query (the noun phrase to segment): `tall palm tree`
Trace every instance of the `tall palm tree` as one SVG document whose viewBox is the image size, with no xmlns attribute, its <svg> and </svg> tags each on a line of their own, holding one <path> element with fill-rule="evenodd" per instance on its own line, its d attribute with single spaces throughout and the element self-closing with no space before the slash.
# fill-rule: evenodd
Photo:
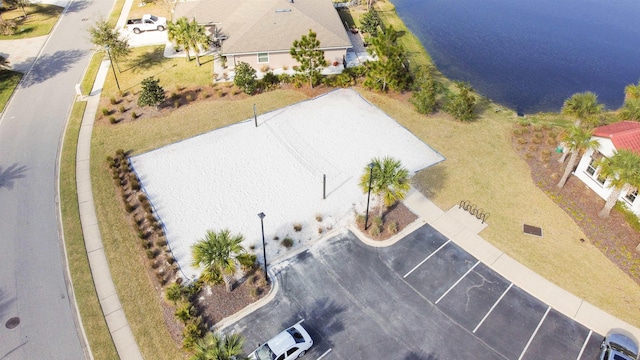
<svg viewBox="0 0 640 360">
<path fill-rule="evenodd" d="M 167 26 L 168 34 L 168 39 L 173 42 L 176 46 L 183 47 L 186 53 L 187 61 L 190 61 L 190 51 L 194 52 L 196 59 L 197 66 L 200 66 L 199 54 L 202 49 L 209 45 L 210 41 L 209 37 L 206 35 L 204 26 L 198 24 L 194 18 L 190 23 L 186 17 L 181 17 L 174 22 L 170 21 Z"/>
<path fill-rule="evenodd" d="M 627 98 L 624 102 L 623 107 L 619 110 L 618 115 L 621 119 L 625 120 L 629 120 L 636 121 L 640 120 L 640 98 Z"/>
<path fill-rule="evenodd" d="M 625 94 L 625 101 L 630 100 L 640 100 L 640 80 L 637 85 L 631 84 L 626 86 L 624 90 Z"/>
<path fill-rule="evenodd" d="M 372 174 L 371 186 L 372 192 L 382 198 L 385 206 L 380 206 L 380 216 L 382 216 L 384 209 L 393 206 L 397 201 L 404 199 L 410 187 L 408 179 L 408 170 L 402 166 L 401 161 L 390 157 L 386 157 L 382 159 L 376 158 L 372 159 L 373 169 L 368 166 L 366 166 L 360 179 L 359 185 L 364 193 L 368 193 L 370 174 Z"/>
<path fill-rule="evenodd" d="M 576 93 L 564 102 L 561 112 L 566 115 L 572 116 L 576 119 L 574 125 L 577 126 L 581 126 L 581 121 L 586 121 L 591 125 L 595 119 L 595 115 L 600 114 L 603 109 L 603 105 L 598 102 L 596 94 L 592 92 L 584 92 L 582 93 Z"/>
<path fill-rule="evenodd" d="M 579 156 L 584 152 L 588 150 L 595 150 L 599 144 L 596 140 L 592 140 L 592 131 L 584 129 L 578 126 L 574 125 L 569 130 L 564 137 L 563 140 L 567 149 L 571 154 L 563 175 L 557 186 L 561 188 L 563 187 L 577 164 Z"/>
<path fill-rule="evenodd" d="M 192 246 L 192 266 L 197 267 L 203 267 L 203 272 L 202 277 L 205 282 L 210 283 L 215 282 L 221 275 L 226 285 L 227 291 L 231 292 L 233 283 L 233 277 L 237 272 L 239 267 L 246 268 L 252 266 L 255 261 L 255 257 L 247 253 L 241 243 L 244 239 L 242 235 L 231 236 L 229 229 L 226 229 L 219 232 L 208 230 L 206 236 Z"/>
<path fill-rule="evenodd" d="M 610 212 L 623 190 L 627 190 L 630 188 L 640 188 L 640 155 L 631 151 L 625 149 L 621 149 L 614 154 L 611 158 L 602 158 L 595 165 L 600 168 L 600 175 L 606 177 L 609 181 L 608 186 L 613 188 L 602 210 L 600 211 L 599 216 L 605 218 L 609 216 Z"/>
<path fill-rule="evenodd" d="M 223 360 L 240 359 L 236 357 L 243 352 L 244 337 L 240 334 L 230 334 L 223 337 L 216 333 L 208 332 L 204 337 L 200 339 L 195 343 L 191 360 Z"/>
</svg>

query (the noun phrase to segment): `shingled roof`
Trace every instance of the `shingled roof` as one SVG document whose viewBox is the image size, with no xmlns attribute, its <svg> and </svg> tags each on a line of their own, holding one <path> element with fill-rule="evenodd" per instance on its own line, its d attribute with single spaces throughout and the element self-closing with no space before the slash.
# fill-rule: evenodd
<svg viewBox="0 0 640 360">
<path fill-rule="evenodd" d="M 617 149 L 625 149 L 640 154 L 640 122 L 628 121 L 624 121 L 612 124 L 595 128 L 593 134 L 595 136 L 609 138 Z"/>
<path fill-rule="evenodd" d="M 288 52 L 292 45 L 293 41 L 308 33 L 310 29 L 316 33 L 323 50 L 339 48 L 348 48 L 353 47 L 338 15 L 330 0 L 201 0 L 193 1 L 179 2 L 176 6 L 174 18 L 186 17 L 190 19 L 195 18 L 199 24 L 216 24 L 220 32 L 228 37 L 222 44 L 222 55 L 232 55 L 263 52 L 283 51 Z"/>
</svg>

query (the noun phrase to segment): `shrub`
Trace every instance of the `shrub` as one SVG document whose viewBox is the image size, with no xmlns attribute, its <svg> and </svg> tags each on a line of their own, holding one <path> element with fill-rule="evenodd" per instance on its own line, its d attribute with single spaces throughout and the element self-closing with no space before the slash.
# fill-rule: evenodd
<svg viewBox="0 0 640 360">
<path fill-rule="evenodd" d="M 249 289 L 249 293 L 252 298 L 255 299 L 259 296 L 259 291 L 257 287 L 252 287 Z"/>
<path fill-rule="evenodd" d="M 170 96 L 170 99 L 173 100 L 179 100 L 180 96 L 177 93 L 173 92 L 172 92 Z"/>
<path fill-rule="evenodd" d="M 274 236 L 273 240 L 275 241 L 279 241 L 280 240 L 278 236 Z"/>
<path fill-rule="evenodd" d="M 318 222 L 322 222 L 323 218 L 321 214 L 317 213 L 315 216 L 316 221 Z"/>
<path fill-rule="evenodd" d="M 319 227 L 318 230 L 318 234 L 322 234 L 324 230 L 322 227 Z"/>
<path fill-rule="evenodd" d="M 135 207 L 127 202 L 126 204 L 125 202 L 125 209 L 127 212 L 128 213 L 132 213 L 135 208 Z"/>
<path fill-rule="evenodd" d="M 101 109 L 102 115 L 107 116 L 110 114 L 110 110 L 106 108 L 103 108 Z"/>
<path fill-rule="evenodd" d="M 252 95 L 255 91 L 257 86 L 256 71 L 249 64 L 244 62 L 240 62 L 236 67 L 235 71 L 234 84 L 247 94 Z"/>
<path fill-rule="evenodd" d="M 519 144 L 526 144 L 527 142 L 527 140 L 523 138 L 518 138 L 517 141 Z"/>
<path fill-rule="evenodd" d="M 356 224 L 360 226 L 364 226 L 365 220 L 365 215 L 361 214 L 357 214 L 356 217 Z"/>
<path fill-rule="evenodd" d="M 183 289 L 181 285 L 177 283 L 174 283 L 170 285 L 165 289 L 165 298 L 169 301 L 176 305 L 178 301 L 182 299 L 184 295 Z"/>
<path fill-rule="evenodd" d="M 139 106 L 154 106 L 158 107 L 165 99 L 165 95 L 164 90 L 159 84 L 159 79 L 154 79 L 153 77 L 149 77 L 142 80 L 142 90 L 139 97 L 137 102 Z"/>
<path fill-rule="evenodd" d="M 263 65 L 262 67 L 261 65 L 260 71 L 264 73 L 268 72 L 270 69 L 268 65 Z"/>
<path fill-rule="evenodd" d="M 164 238 L 159 238 L 161 239 L 157 239 L 156 244 L 157 246 L 162 247 L 167 245 L 167 240 Z"/>
<path fill-rule="evenodd" d="M 387 227 L 387 231 L 391 234 L 397 234 L 398 230 L 398 226 L 397 222 L 393 221 L 389 223 Z"/>
<path fill-rule="evenodd" d="M 175 100 L 173 103 L 175 109 L 176 107 L 176 109 L 180 107 L 180 101 L 178 100 Z"/>
<path fill-rule="evenodd" d="M 118 103 L 116 99 L 113 97 L 111 97 L 110 100 L 110 104 L 112 105 L 116 105 Z"/>
<path fill-rule="evenodd" d="M 192 350 L 198 339 L 202 338 L 204 332 L 203 331 L 201 322 L 202 322 L 201 318 L 197 317 L 185 325 L 185 327 L 183 330 L 183 347 L 186 349 Z"/>
<path fill-rule="evenodd" d="M 294 223 L 296 224 L 293 224 L 293 228 L 295 232 L 300 232 L 302 229 L 302 224 L 298 223 Z"/>
<path fill-rule="evenodd" d="M 291 248 L 293 245 L 293 239 L 292 239 L 288 236 L 284 238 L 281 243 L 285 248 Z"/>
<path fill-rule="evenodd" d="M 375 237 L 379 236 L 381 232 L 381 227 L 374 224 L 369 228 L 369 234 L 370 236 Z"/>
<path fill-rule="evenodd" d="M 193 318 L 195 314 L 195 310 L 192 304 L 187 302 L 188 303 L 181 304 L 176 310 L 174 315 L 184 323 L 186 324 L 188 322 Z"/>
<path fill-rule="evenodd" d="M 383 221 L 382 217 L 378 216 L 374 216 L 372 220 L 373 225 L 378 226 L 378 227 L 382 226 L 383 222 Z"/>
<path fill-rule="evenodd" d="M 121 113 L 127 112 L 126 111 L 125 107 L 121 105 L 120 107 L 119 105 L 118 111 Z"/>
<path fill-rule="evenodd" d="M 186 98 L 186 100 L 190 102 L 194 100 L 194 96 L 191 94 L 187 94 L 185 98 Z"/>
<path fill-rule="evenodd" d="M 146 255 L 148 259 L 154 259 L 157 255 L 156 251 L 152 249 L 147 249 L 146 251 Z"/>
<path fill-rule="evenodd" d="M 116 118 L 114 116 L 110 116 L 109 119 L 110 124 L 116 124 L 117 122 Z"/>
</svg>

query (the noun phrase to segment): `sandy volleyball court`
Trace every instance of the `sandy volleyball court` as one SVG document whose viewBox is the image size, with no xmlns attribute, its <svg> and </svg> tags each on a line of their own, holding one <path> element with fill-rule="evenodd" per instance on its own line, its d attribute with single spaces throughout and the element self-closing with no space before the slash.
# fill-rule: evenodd
<svg viewBox="0 0 640 360">
<path fill-rule="evenodd" d="M 264 225 L 268 263 L 289 251 L 279 243 L 287 236 L 294 240 L 294 248 L 320 236 L 319 232 L 343 227 L 353 220 L 354 208 L 362 212 L 366 203 L 366 197 L 357 186 L 360 175 L 372 158 L 390 156 L 400 159 L 411 174 L 439 162 L 444 158 L 354 91 L 342 89 L 259 116 L 257 128 L 251 119 L 134 157 L 132 163 L 159 216 L 166 227 L 167 239 L 185 277 L 197 276 L 200 271 L 191 266 L 191 247 L 208 229 L 219 230 L 227 228 L 245 236 L 244 247 L 262 256 L 261 231 L 258 213 L 265 212 Z M 327 198 L 323 200 L 323 174 L 327 180 L 326 190 Z M 302 224 L 302 230 L 296 233 L 293 224 Z M 316 221 L 316 215 L 321 215 L 322 221 Z"/>
</svg>

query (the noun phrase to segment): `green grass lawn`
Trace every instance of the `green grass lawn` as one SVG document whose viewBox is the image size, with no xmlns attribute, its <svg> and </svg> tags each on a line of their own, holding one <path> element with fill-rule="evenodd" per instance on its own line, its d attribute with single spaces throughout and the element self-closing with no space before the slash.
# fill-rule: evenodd
<svg viewBox="0 0 640 360">
<path fill-rule="evenodd" d="M 22 73 L 9 70 L 0 70 L 0 112 L 3 111 L 12 94 L 13 94 L 23 75 Z"/>
<path fill-rule="evenodd" d="M 517 119 L 513 112 L 489 103 L 483 104 L 484 112 L 477 122 L 467 124 L 454 121 L 444 114 L 426 116 L 417 114 L 405 101 L 359 89 L 360 93 L 446 157 L 446 161 L 414 176 L 414 185 L 445 211 L 464 199 L 470 200 L 491 213 L 488 227 L 480 235 L 517 260 L 558 285 L 636 326 L 640 325 L 640 314 L 635 310 L 640 296 L 640 287 L 618 269 L 593 246 L 576 240 L 585 236 L 573 221 L 532 183 L 528 167 L 511 148 L 511 126 Z M 185 358 L 185 354 L 170 337 L 163 320 L 161 303 L 145 268 L 146 259 L 138 244 L 137 238 L 115 193 L 114 187 L 105 159 L 120 148 L 138 154 L 252 117 L 253 103 L 262 113 L 307 99 L 303 93 L 289 90 L 279 90 L 240 100 L 222 99 L 206 101 L 184 106 L 161 118 L 143 118 L 134 122 L 112 125 L 105 122 L 97 122 L 94 129 L 91 153 L 91 176 L 97 213 L 106 253 L 119 296 L 137 341 L 145 358 L 164 359 Z M 170 92 L 181 86 L 208 85 L 212 75 L 211 57 L 202 59 L 203 65 L 199 68 L 184 59 L 163 59 L 161 46 L 134 49 L 128 61 L 123 61 L 117 75 L 123 91 L 137 92 L 142 79 L 151 76 L 159 77 L 161 86 Z M 93 288 L 86 275 L 86 254 L 80 241 L 76 205 L 63 204 L 64 223 L 76 295 L 96 358 L 113 358 L 113 346 L 107 339 Z M 412 65 L 432 63 L 417 39 L 405 29 L 389 3 L 378 3 L 382 20 L 403 32 L 399 42 L 408 50 Z M 545 238 L 536 240 L 521 233 L 522 222 L 540 225 L 545 228 Z M 61 180 L 62 202 L 74 201 L 74 182 L 66 178 Z M 67 142 L 76 137 L 72 132 L 67 134 L 61 172 L 72 171 L 73 154 L 67 151 Z M 102 94 L 107 98 L 119 95 L 111 70 Z M 608 292 L 593 291 L 603 285 L 616 290 L 616 297 Z"/>
<path fill-rule="evenodd" d="M 4 20 L 11 20 L 15 22 L 18 28 L 14 35 L 4 36 L 0 35 L 0 40 L 11 40 L 29 38 L 41 36 L 49 34 L 51 30 L 56 23 L 64 8 L 58 6 L 47 4 L 39 4 L 35 3 L 25 7 L 27 15 L 25 19 L 22 9 L 18 8 L 3 12 L 2 16 Z"/>
<path fill-rule="evenodd" d="M 83 95 L 89 95 L 93 87 L 94 82 L 101 63 L 105 56 L 104 52 L 97 52 L 93 54 L 93 55 L 87 68 L 83 79 L 81 83 L 81 89 Z"/>
</svg>

